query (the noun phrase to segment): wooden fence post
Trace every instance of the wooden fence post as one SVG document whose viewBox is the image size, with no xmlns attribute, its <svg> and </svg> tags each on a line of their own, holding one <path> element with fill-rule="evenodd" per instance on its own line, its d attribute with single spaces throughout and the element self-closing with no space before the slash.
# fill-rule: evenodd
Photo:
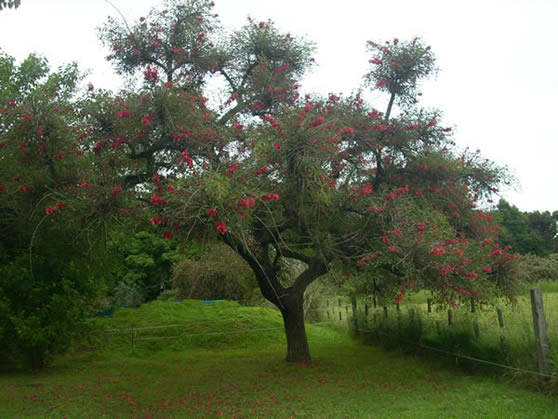
<svg viewBox="0 0 558 419">
<path fill-rule="evenodd" d="M 376 310 L 377 307 L 377 303 L 376 296 L 373 296 L 373 305 Z"/>
<path fill-rule="evenodd" d="M 428 313 L 431 313 L 431 310 L 432 306 L 431 308 L 432 301 L 429 297 L 427 300 L 427 309 Z"/>
<path fill-rule="evenodd" d="M 388 316 L 388 311 L 387 306 L 385 306 L 383 307 L 384 317 L 387 318 Z"/>
<path fill-rule="evenodd" d="M 474 331 L 476 339 L 479 339 L 480 337 L 480 332 L 479 325 L 477 321 L 476 320 L 473 324 Z"/>
<path fill-rule="evenodd" d="M 452 324 L 452 310 L 450 309 L 448 309 L 448 326 L 451 326 Z"/>
<path fill-rule="evenodd" d="M 536 353 L 538 369 L 541 374 L 548 374 L 549 368 L 548 356 L 549 346 L 547 332 L 546 319 L 543 304 L 541 288 L 530 289 L 531 302 L 534 328 L 536 343 Z"/>
<path fill-rule="evenodd" d="M 357 311 L 357 301 L 355 296 L 351 296 L 351 304 L 352 308 L 353 324 L 355 329 L 355 333 L 358 334 L 359 332 L 358 326 Z"/>
<path fill-rule="evenodd" d="M 503 334 L 504 323 L 503 318 L 503 313 L 501 309 L 502 308 L 497 308 L 497 314 L 499 327 L 501 332 L 500 337 L 500 343 L 502 352 L 506 353 L 509 351 L 508 350 L 505 337 Z"/>
<path fill-rule="evenodd" d="M 475 300 L 473 299 L 471 299 L 471 313 L 475 313 L 476 311 Z"/>
</svg>

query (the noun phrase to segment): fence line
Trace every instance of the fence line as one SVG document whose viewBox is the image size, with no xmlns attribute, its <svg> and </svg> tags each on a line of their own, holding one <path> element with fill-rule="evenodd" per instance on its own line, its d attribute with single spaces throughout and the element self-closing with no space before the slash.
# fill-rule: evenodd
<svg viewBox="0 0 558 419">
<path fill-rule="evenodd" d="M 536 346 L 536 356 L 538 372 L 522 369 L 515 367 L 481 359 L 467 355 L 459 354 L 426 345 L 419 342 L 408 341 L 399 337 L 401 341 L 425 348 L 457 357 L 512 370 L 538 376 L 542 378 L 556 378 L 556 375 L 549 374 L 549 346 L 546 321 L 542 298 L 542 293 L 540 289 L 533 289 L 530 291 L 531 299 L 532 313 Z M 497 312 L 500 340 L 500 346 L 503 354 L 507 356 L 509 362 L 509 349 L 503 331 L 504 327 L 503 314 L 501 308 L 497 308 Z M 356 331 L 359 332 L 356 302 L 352 301 L 353 311 L 353 323 Z M 476 339 L 480 339 L 479 322 L 475 319 L 472 323 Z M 452 314 L 452 309 L 447 310 L 448 320 L 448 327 L 451 328 L 453 323 Z M 400 307 L 396 303 L 398 329 L 400 326 Z M 381 332 L 376 329 L 375 331 L 365 331 L 365 333 L 371 333 L 382 334 L 386 336 L 390 336 L 390 334 Z M 365 321 L 367 325 L 368 313 L 368 307 L 365 303 Z M 431 300 L 427 299 L 428 313 L 431 313 Z M 471 312 L 475 314 L 476 310 L 474 302 L 471 302 Z M 387 308 L 384 304 L 384 317 L 387 317 Z M 440 335 L 439 321 L 436 321 L 436 327 Z M 411 309 L 409 315 L 414 318 L 414 309 Z M 378 314 L 374 313 L 374 323 L 376 323 L 377 315 Z M 341 314 L 341 307 L 339 307 L 339 314 Z"/>
<path fill-rule="evenodd" d="M 460 354 L 448 351 L 420 343 L 410 341 L 403 339 L 401 340 L 406 343 L 417 346 L 437 352 L 442 353 L 453 356 L 457 358 L 461 358 L 486 364 L 520 372 L 537 376 L 548 378 L 556 378 L 556 376 L 529 370 L 526 370 L 519 368 L 486 360 L 481 359 L 464 354 Z M 385 336 L 390 336 L 389 334 L 376 331 L 363 332 L 365 333 L 374 334 L 381 334 Z"/>
<path fill-rule="evenodd" d="M 162 325 L 143 327 L 134 328 L 134 327 L 128 328 L 124 328 L 106 329 L 102 332 L 128 332 L 132 330 L 142 330 L 155 329 L 164 328 L 179 327 L 183 327 L 193 325 L 198 325 L 212 323 L 232 321 L 235 320 L 231 318 L 229 319 L 224 319 L 210 320 L 197 322 L 193 322 L 178 324 Z"/>
</svg>

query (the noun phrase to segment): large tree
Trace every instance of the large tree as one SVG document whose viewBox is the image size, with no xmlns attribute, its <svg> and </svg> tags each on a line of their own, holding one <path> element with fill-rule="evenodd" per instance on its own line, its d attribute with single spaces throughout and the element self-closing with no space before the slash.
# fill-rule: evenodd
<svg viewBox="0 0 558 419">
<path fill-rule="evenodd" d="M 505 172 L 476 153 L 458 152 L 451 138 L 451 129 L 440 126 L 440 112 L 417 107 L 419 82 L 435 70 L 434 55 L 418 38 L 408 42 L 369 43 L 371 70 L 365 77 L 369 87 L 387 93 L 387 109 L 382 113 L 364 102 L 360 93 L 346 98 L 300 96 L 298 80 L 311 64 L 312 45 L 304 40 L 279 32 L 272 22 L 251 22 L 230 37 L 218 36 L 211 3 L 199 0 L 185 4 L 169 1 L 165 10 L 153 11 L 134 25 L 111 20 L 100 30 L 101 39 L 110 49 L 117 71 L 144 76 L 143 88 L 121 92 L 118 98 L 98 91 L 87 114 L 92 126 L 88 140 L 101 173 L 119 173 L 118 185 L 157 210 L 150 222 L 160 226 L 165 237 L 176 235 L 221 239 L 245 259 L 254 272 L 263 296 L 276 305 L 284 317 L 288 361 L 310 361 L 310 353 L 305 332 L 302 303 L 307 286 L 336 266 L 346 271 L 371 269 L 371 274 L 380 270 L 397 286 L 383 288 L 399 301 L 410 286 L 432 289 L 443 300 L 454 304 L 458 298 L 477 298 L 504 278 L 506 264 L 512 257 L 494 241 L 497 228 L 490 225 L 490 217 L 475 209 L 475 202 L 491 195 Z M 220 105 L 215 97 L 209 102 L 204 93 L 211 79 L 218 79 L 225 95 Z M 294 279 L 281 274 L 289 258 L 302 262 L 306 268 Z"/>
</svg>

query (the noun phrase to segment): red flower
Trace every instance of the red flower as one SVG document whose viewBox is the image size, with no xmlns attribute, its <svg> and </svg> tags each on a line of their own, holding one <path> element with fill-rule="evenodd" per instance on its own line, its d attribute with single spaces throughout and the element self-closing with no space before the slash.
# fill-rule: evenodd
<svg viewBox="0 0 558 419">
<path fill-rule="evenodd" d="M 63 209 L 69 206 L 67 205 L 69 204 L 65 204 L 60 202 L 56 202 L 55 207 L 59 209 Z"/>
<path fill-rule="evenodd" d="M 141 120 L 141 124 L 147 127 L 147 125 L 148 127 L 152 118 L 152 116 L 150 115 L 145 115 Z"/>
<path fill-rule="evenodd" d="M 155 205 L 159 205 L 163 206 L 166 205 L 166 202 L 164 198 L 160 196 L 160 194 L 156 193 L 158 194 L 153 195 L 151 198 L 150 202 Z"/>
<path fill-rule="evenodd" d="M 252 198 L 248 198 L 245 200 L 240 200 L 238 201 L 238 205 L 241 207 L 253 207 L 255 204 L 255 200 Z"/>
<path fill-rule="evenodd" d="M 43 136 L 43 130 L 40 126 L 36 126 L 36 131 L 37 135 L 41 136 L 42 134 Z"/>
<path fill-rule="evenodd" d="M 62 153 L 58 153 L 56 156 L 56 158 L 60 160 L 64 158 L 64 154 Z"/>
<path fill-rule="evenodd" d="M 394 297 L 394 300 L 397 305 L 398 304 L 402 301 L 403 297 L 404 296 L 400 293 L 398 294 Z"/>
<path fill-rule="evenodd" d="M 192 169 L 193 171 L 193 161 L 190 156 L 188 150 L 187 152 L 186 150 L 181 153 L 182 155 L 182 161 L 186 163 L 191 171 Z"/>
<path fill-rule="evenodd" d="M 324 117 L 320 115 L 309 125 L 312 127 L 316 127 L 324 123 L 325 122 L 325 118 Z"/>
<path fill-rule="evenodd" d="M 226 169 L 226 176 L 232 179 L 233 176 L 235 171 L 238 169 L 239 165 L 239 164 L 235 162 L 235 163 L 230 166 Z"/>
<path fill-rule="evenodd" d="M 267 201 L 271 200 L 278 201 L 279 199 L 279 195 L 276 193 L 269 193 L 265 195 L 264 195 L 261 197 L 262 201 Z"/>
<path fill-rule="evenodd" d="M 28 114 L 24 114 L 23 117 L 24 120 L 26 121 L 30 121 L 31 119 L 31 118 Z"/>
<path fill-rule="evenodd" d="M 153 67 L 153 68 L 149 65 L 148 65 L 144 73 L 145 79 L 148 81 L 155 83 L 158 79 L 158 71 L 157 67 Z"/>
<path fill-rule="evenodd" d="M 225 223 L 220 220 L 219 220 L 215 222 L 215 227 L 217 231 L 221 234 L 225 234 L 227 231 L 227 227 Z"/>
<path fill-rule="evenodd" d="M 174 234 L 170 231 L 168 230 L 163 233 L 163 238 L 166 240 L 168 240 L 172 239 L 173 235 Z"/>
<path fill-rule="evenodd" d="M 54 215 L 56 212 L 57 211 L 52 208 L 47 206 L 45 209 L 46 214 L 49 215 Z"/>
<path fill-rule="evenodd" d="M 452 266 L 448 265 L 444 265 L 439 268 L 439 272 L 441 276 L 446 276 L 451 273 L 454 272 L 455 268 Z"/>
<path fill-rule="evenodd" d="M 135 56 L 139 56 L 141 53 L 139 49 L 135 49 L 133 53 Z"/>
<path fill-rule="evenodd" d="M 122 187 L 119 185 L 117 185 L 113 187 L 112 192 L 112 197 L 115 198 L 122 192 Z"/>
<path fill-rule="evenodd" d="M 485 266 L 482 268 L 482 272 L 487 273 L 493 272 L 492 271 L 492 270 L 491 266 Z"/>
<path fill-rule="evenodd" d="M 388 249 L 388 251 L 393 253 L 396 252 L 400 251 L 401 249 L 397 246 L 389 246 Z"/>
<path fill-rule="evenodd" d="M 384 87 L 387 83 L 387 81 L 385 80 L 381 80 L 377 82 L 377 87 Z"/>
<path fill-rule="evenodd" d="M 167 82 L 164 84 L 165 88 L 169 89 L 173 87 L 173 83 L 171 82 Z"/>
<path fill-rule="evenodd" d="M 437 247 L 439 248 L 436 248 L 431 251 L 431 255 L 436 256 L 440 256 L 445 254 L 445 250 L 443 248 Z"/>
<path fill-rule="evenodd" d="M 274 146 L 275 150 L 279 151 L 281 149 L 281 145 L 278 143 L 274 143 Z"/>
<path fill-rule="evenodd" d="M 0 185 L 0 192 L 3 192 L 5 189 L 6 188 L 2 185 Z"/>
<path fill-rule="evenodd" d="M 384 196 L 384 198 L 385 200 L 390 201 L 394 200 L 397 196 L 395 193 L 391 193 Z"/>
<path fill-rule="evenodd" d="M 391 234 L 395 236 L 401 237 L 403 234 L 401 230 L 399 229 L 395 229 L 391 231 Z"/>
<path fill-rule="evenodd" d="M 256 174 L 258 176 L 265 174 L 269 169 L 267 165 L 265 165 L 257 169 Z"/>
<path fill-rule="evenodd" d="M 368 195 L 373 193 L 373 185 L 370 183 L 366 183 L 363 187 L 359 193 L 360 196 L 363 196 Z"/>
<path fill-rule="evenodd" d="M 418 224 L 417 228 L 417 232 L 421 233 L 425 231 L 425 224 L 426 223 L 422 222 Z"/>
<path fill-rule="evenodd" d="M 152 225 L 157 225 L 161 223 L 162 223 L 163 219 L 162 217 L 158 216 L 150 218 L 150 221 Z"/>
<path fill-rule="evenodd" d="M 480 244 L 481 247 L 483 247 L 491 243 L 492 241 L 492 239 L 491 238 L 487 238 L 483 240 Z"/>
<path fill-rule="evenodd" d="M 129 112 L 125 111 L 120 111 L 115 113 L 118 118 L 130 118 L 131 116 Z"/>
<path fill-rule="evenodd" d="M 207 210 L 207 214 L 211 217 L 217 217 L 218 213 L 216 209 L 212 208 L 210 208 Z"/>
</svg>

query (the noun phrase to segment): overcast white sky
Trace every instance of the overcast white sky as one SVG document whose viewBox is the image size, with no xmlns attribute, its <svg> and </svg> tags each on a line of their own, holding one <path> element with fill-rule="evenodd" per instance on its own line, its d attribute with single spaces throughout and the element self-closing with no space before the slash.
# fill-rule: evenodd
<svg viewBox="0 0 558 419">
<path fill-rule="evenodd" d="M 350 92 L 358 88 L 367 67 L 366 40 L 409 39 L 419 35 L 432 47 L 441 70 L 436 80 L 424 84 L 422 104 L 439 108 L 444 112 L 444 124 L 456 126 L 456 142 L 463 147 L 480 148 L 483 155 L 511 168 L 520 182 L 520 191 L 503 191 L 503 197 L 524 211 L 558 210 L 558 130 L 555 122 L 558 96 L 558 0 L 391 0 L 387 1 L 361 0 L 215 0 L 217 13 L 226 28 L 240 27 L 248 15 L 258 20 L 273 19 L 281 29 L 314 40 L 319 48 L 315 57 L 319 65 L 305 81 L 306 90 L 321 92 Z M 96 87 L 116 88 L 121 84 L 104 58 L 107 54 L 98 41 L 95 28 L 117 12 L 104 0 L 23 0 L 20 9 L 0 11 L 0 48 L 20 61 L 31 51 L 47 56 L 53 67 L 76 60 L 83 69 L 94 70 L 89 79 Z M 160 4 L 161 0 L 112 0 L 129 21 L 145 14 L 152 7 Z"/>
</svg>

